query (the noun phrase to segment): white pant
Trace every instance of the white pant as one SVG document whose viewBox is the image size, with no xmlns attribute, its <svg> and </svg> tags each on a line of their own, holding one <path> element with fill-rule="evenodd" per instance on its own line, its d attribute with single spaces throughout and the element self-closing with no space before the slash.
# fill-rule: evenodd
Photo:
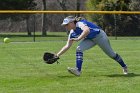
<svg viewBox="0 0 140 93">
<path fill-rule="evenodd" d="M 81 41 L 77 48 L 78 52 L 80 50 L 82 52 L 95 46 L 96 45 L 98 45 L 109 57 L 113 58 L 117 55 L 116 54 L 111 47 L 109 40 L 106 34 L 103 30 L 100 30 L 100 33 L 95 37 L 97 38 L 91 39 L 85 39 Z"/>
</svg>

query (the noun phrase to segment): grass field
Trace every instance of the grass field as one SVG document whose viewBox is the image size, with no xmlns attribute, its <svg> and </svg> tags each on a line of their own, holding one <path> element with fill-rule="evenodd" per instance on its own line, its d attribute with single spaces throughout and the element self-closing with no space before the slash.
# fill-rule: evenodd
<svg viewBox="0 0 140 93">
<path fill-rule="evenodd" d="M 12 42 L 8 44 L 0 43 L 0 93 L 140 93 L 140 39 L 136 39 L 132 40 L 128 39 L 115 40 L 111 40 L 111 44 L 114 50 L 120 54 L 128 65 L 129 73 L 128 75 L 123 75 L 122 70 L 118 64 L 104 54 L 97 46 L 89 50 L 84 52 L 84 60 L 82 74 L 79 78 L 70 74 L 66 70 L 68 66 L 73 67 L 75 66 L 75 49 L 78 43 L 75 43 L 68 52 L 63 55 L 60 60 L 59 59 L 60 64 L 56 64 L 50 65 L 43 63 L 42 56 L 45 51 L 57 52 L 64 44 L 65 46 L 65 41 L 54 41 L 54 38 L 59 38 L 60 40 L 64 37 L 49 37 L 50 41 L 36 42 Z M 15 41 L 19 39 L 18 37 L 11 37 Z M 29 37 L 23 37 L 21 41 Z M 0 39 L 2 42 L 2 37 Z"/>
</svg>

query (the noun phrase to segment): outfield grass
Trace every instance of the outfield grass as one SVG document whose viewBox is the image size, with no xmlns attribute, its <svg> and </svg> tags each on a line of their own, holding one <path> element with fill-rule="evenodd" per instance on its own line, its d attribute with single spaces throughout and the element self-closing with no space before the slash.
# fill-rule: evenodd
<svg viewBox="0 0 140 93">
<path fill-rule="evenodd" d="M 42 59 L 42 56 L 45 51 L 49 51 L 57 52 L 65 43 L 65 41 L 52 41 L 54 40 L 43 42 L 13 42 L 8 44 L 0 43 L 0 93 L 139 93 L 140 91 L 140 40 L 129 40 L 131 39 L 126 40 L 120 39 L 122 40 L 111 40 L 111 44 L 115 51 L 119 53 L 123 58 L 127 64 L 129 69 L 129 73 L 128 75 L 124 75 L 122 74 L 122 70 L 118 64 L 104 54 L 97 46 L 85 52 L 84 56 L 84 60 L 82 72 L 82 75 L 79 77 L 74 76 L 68 73 L 66 69 L 69 65 L 71 67 L 75 66 L 75 49 L 78 43 L 75 43 L 69 51 L 61 57 L 60 61 L 59 59 L 60 64 L 56 64 L 50 65 L 44 63 Z M 15 36 L 15 40 L 18 39 Z M 52 38 L 54 37 L 50 37 L 50 39 Z"/>
</svg>

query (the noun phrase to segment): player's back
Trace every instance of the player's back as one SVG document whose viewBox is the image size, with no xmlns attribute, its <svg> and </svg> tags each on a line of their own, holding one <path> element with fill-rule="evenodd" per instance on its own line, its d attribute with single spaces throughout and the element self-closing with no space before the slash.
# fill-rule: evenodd
<svg viewBox="0 0 140 93">
<path fill-rule="evenodd" d="M 80 22 L 82 22 L 88 26 L 89 28 L 94 29 L 101 29 L 101 28 L 92 22 L 90 22 L 86 20 L 80 20 Z"/>
</svg>

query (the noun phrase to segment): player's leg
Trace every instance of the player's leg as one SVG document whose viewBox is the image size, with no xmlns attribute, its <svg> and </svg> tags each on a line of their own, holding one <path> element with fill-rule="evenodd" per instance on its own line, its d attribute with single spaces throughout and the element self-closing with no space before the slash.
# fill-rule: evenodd
<svg viewBox="0 0 140 93">
<path fill-rule="evenodd" d="M 96 45 L 96 43 L 89 39 L 85 39 L 82 41 L 81 42 L 78 46 L 76 50 L 76 67 L 77 67 L 79 71 L 81 71 L 83 60 L 83 53 L 84 51 L 89 49 Z"/>
<path fill-rule="evenodd" d="M 85 39 L 82 41 L 81 42 L 78 46 L 76 50 L 76 68 L 68 68 L 68 71 L 77 76 L 79 76 L 81 71 L 83 60 L 83 52 L 86 50 L 91 48 L 96 45 L 94 41 L 93 43 L 93 41 L 88 39 Z"/>
<path fill-rule="evenodd" d="M 93 40 L 87 39 L 85 39 L 82 41 L 81 42 L 78 46 L 76 50 L 76 67 L 77 67 L 79 71 L 81 71 L 83 60 L 83 53 L 84 51 L 89 49 L 96 45 L 95 42 L 91 41 Z"/>
<path fill-rule="evenodd" d="M 116 54 L 113 50 L 111 46 L 108 38 L 105 33 L 106 32 L 101 31 L 100 33 L 94 40 L 97 44 L 109 57 L 113 58 L 117 55 Z"/>
<path fill-rule="evenodd" d="M 100 36 L 97 37 L 95 41 L 104 52 L 110 57 L 116 61 L 121 65 L 122 68 L 123 66 L 123 71 L 124 69 L 127 70 L 127 67 L 120 55 L 114 52 L 111 46 L 108 38 L 106 34 L 104 33 L 106 32 L 101 31 Z M 127 71 L 124 71 L 124 75 L 125 74 L 127 74 L 125 72 Z"/>
</svg>

